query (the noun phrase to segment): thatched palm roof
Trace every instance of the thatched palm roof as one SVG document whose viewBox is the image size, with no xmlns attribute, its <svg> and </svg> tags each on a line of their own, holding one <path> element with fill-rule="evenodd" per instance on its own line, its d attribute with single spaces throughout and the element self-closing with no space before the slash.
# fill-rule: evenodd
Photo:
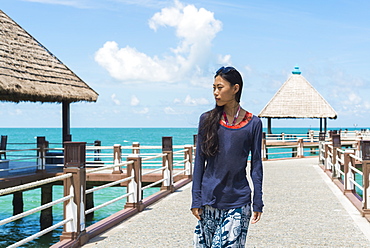
<svg viewBox="0 0 370 248">
<path fill-rule="evenodd" d="M 17 102 L 21 101 L 60 102 L 93 101 L 97 100 L 98 94 L 68 68 L 41 44 L 2 11 L 0 9 L 0 101 L 8 101 Z"/>
<path fill-rule="evenodd" d="M 301 74 L 298 67 L 296 67 L 292 74 L 262 110 L 258 116 L 260 117 L 275 118 L 327 118 L 336 119 L 337 115 L 335 111 L 330 105 L 319 93 Z"/>
</svg>

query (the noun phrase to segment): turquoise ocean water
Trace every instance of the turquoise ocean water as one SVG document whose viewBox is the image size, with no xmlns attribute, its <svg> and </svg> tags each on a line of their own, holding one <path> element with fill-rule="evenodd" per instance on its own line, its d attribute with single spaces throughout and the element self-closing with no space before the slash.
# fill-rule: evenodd
<svg viewBox="0 0 370 248">
<path fill-rule="evenodd" d="M 193 144 L 193 135 L 197 133 L 197 128 L 71 128 L 72 141 L 82 141 L 91 144 L 96 140 L 100 140 L 103 146 L 111 146 L 115 144 L 130 145 L 134 142 L 138 142 L 143 146 L 161 146 L 162 136 L 173 136 L 173 145 L 178 145 Z M 50 147 L 60 147 L 62 132 L 61 128 L 0 128 L 0 135 L 7 135 L 9 144 L 7 149 L 34 148 L 37 136 L 45 136 L 47 140 L 51 143 Z M 17 221 L 0 226 L 0 247 L 6 247 L 14 243 L 39 231 L 39 217 L 40 213 L 36 213 Z M 63 228 L 59 228 L 50 234 L 28 243 L 21 247 L 48 247 L 52 244 L 58 242 Z M 114 198 L 119 194 L 124 194 L 126 189 L 119 187 L 97 191 L 94 195 L 95 206 Z M 94 223 L 123 208 L 125 202 L 122 200 L 95 212 L 94 219 L 87 221 L 87 225 Z M 24 198 L 24 212 L 40 205 L 40 189 L 23 192 Z M 12 195 L 0 197 L 0 220 L 7 218 L 12 216 Z M 307 134 L 309 128 L 273 128 L 272 131 L 275 135 L 283 132 L 287 134 Z M 53 223 L 55 224 L 62 220 L 62 203 L 53 207 Z M 62 186 L 53 186 L 53 199 L 62 198 L 63 190 Z M 156 189 L 149 189 L 144 193 L 144 197 L 153 193 Z M 26 143 L 26 145 L 12 144 L 10 143 Z M 348 130 L 354 130 L 349 127 Z"/>
</svg>

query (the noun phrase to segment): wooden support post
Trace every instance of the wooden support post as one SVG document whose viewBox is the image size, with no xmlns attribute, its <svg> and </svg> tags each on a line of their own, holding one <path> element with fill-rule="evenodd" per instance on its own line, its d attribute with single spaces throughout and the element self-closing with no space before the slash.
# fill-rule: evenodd
<svg viewBox="0 0 370 248">
<path fill-rule="evenodd" d="M 138 142 L 133 142 L 132 145 L 133 149 L 132 150 L 132 154 L 140 154 L 140 143 Z"/>
<path fill-rule="evenodd" d="M 127 177 L 135 176 L 134 177 L 134 178 L 129 181 L 128 184 L 127 189 L 127 193 L 131 193 L 132 194 L 128 196 L 127 201 L 125 208 L 135 208 L 139 211 L 141 211 L 145 208 L 142 202 L 142 158 L 137 154 L 133 154 L 127 157 L 127 161 L 133 161 L 133 163 L 127 165 Z"/>
<path fill-rule="evenodd" d="M 114 162 L 113 160 L 114 165 L 118 165 L 121 164 L 122 153 L 121 146 L 120 144 L 115 144 L 114 147 Z M 112 174 L 121 174 L 123 172 L 120 166 L 118 167 L 114 167 L 113 170 Z"/>
<path fill-rule="evenodd" d="M 23 193 L 22 191 L 18 191 L 14 193 L 13 194 L 13 198 L 12 202 L 13 208 L 13 215 L 17 215 L 18 214 L 23 213 L 24 204 L 23 199 Z"/>
<path fill-rule="evenodd" d="M 268 117 L 267 120 L 268 124 L 267 122 L 268 126 L 267 128 L 268 130 L 268 134 L 272 134 L 271 121 L 271 117 Z"/>
<path fill-rule="evenodd" d="M 42 210 L 41 209 L 40 220 L 40 229 L 43 230 L 53 225 L 53 214 L 52 207 L 49 207 L 49 208 Z M 52 202 L 52 184 L 41 185 L 41 205 L 43 205 Z"/>
<path fill-rule="evenodd" d="M 174 192 L 174 187 L 173 182 L 174 184 L 173 177 L 173 150 L 172 137 L 162 137 L 162 153 L 166 154 L 166 155 L 163 159 L 163 166 L 167 168 L 163 170 L 163 178 L 166 179 L 162 184 L 161 190 L 169 190 L 170 192 Z"/>
<path fill-rule="evenodd" d="M 64 196 L 72 195 L 74 197 L 68 201 L 64 202 L 64 218 L 73 220 L 64 225 L 64 230 L 60 239 L 63 240 L 67 239 L 74 240 L 77 246 L 72 246 L 74 247 L 81 246 L 87 242 L 88 238 L 85 228 L 85 217 L 86 195 L 86 142 L 64 142 L 65 151 L 64 156 L 64 174 L 70 173 L 72 174 L 72 178 L 65 179 L 64 184 Z"/>
<path fill-rule="evenodd" d="M 37 137 L 37 149 L 38 147 L 37 154 L 37 170 L 40 171 L 45 170 L 45 155 L 47 146 L 47 142 L 44 136 L 41 136 Z"/>
<path fill-rule="evenodd" d="M 65 101 L 63 101 L 62 104 L 62 130 L 63 128 L 62 135 L 62 140 L 63 142 L 67 141 L 71 141 L 72 139 L 70 132 L 70 103 Z"/>
</svg>

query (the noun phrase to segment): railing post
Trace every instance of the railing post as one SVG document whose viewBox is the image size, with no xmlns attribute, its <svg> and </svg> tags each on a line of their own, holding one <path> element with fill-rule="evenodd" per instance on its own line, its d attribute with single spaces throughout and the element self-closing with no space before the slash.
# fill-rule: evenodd
<svg viewBox="0 0 370 248">
<path fill-rule="evenodd" d="M 299 158 L 303 158 L 304 156 L 304 151 L 303 142 L 303 138 L 298 138 L 297 151 L 297 157 Z"/>
<path fill-rule="evenodd" d="M 125 208 L 135 208 L 139 211 L 142 211 L 144 207 L 142 201 L 142 158 L 137 154 L 132 154 L 127 157 L 127 161 L 133 161 L 133 163 L 127 165 L 127 177 L 135 176 L 134 177 L 134 178 L 129 181 L 127 187 L 127 193 L 131 193 L 132 194 L 128 196 L 127 201 Z"/>
<path fill-rule="evenodd" d="M 324 165 L 325 163 L 325 134 L 324 132 L 319 132 L 319 160 L 320 164 Z M 324 149 L 324 153 L 323 151 Z"/>
<path fill-rule="evenodd" d="M 72 177 L 65 180 L 64 183 L 64 196 L 72 195 L 74 197 L 64 203 L 64 218 L 73 220 L 64 225 L 64 230 L 60 238 L 62 240 L 68 239 L 75 240 L 77 244 L 81 246 L 87 242 L 88 238 L 85 228 L 85 217 L 86 195 L 86 142 L 64 142 L 64 173 L 71 173 Z"/>
<path fill-rule="evenodd" d="M 138 142 L 133 142 L 132 145 L 133 149 L 132 150 L 132 154 L 140 154 L 140 143 Z"/>
<path fill-rule="evenodd" d="M 101 151 L 101 149 L 95 149 L 94 151 L 95 155 L 94 157 L 94 161 L 101 161 L 101 159 L 99 155 L 100 155 Z M 99 140 L 95 140 L 94 142 L 94 146 L 101 146 L 101 141 Z"/>
<path fill-rule="evenodd" d="M 361 152 L 362 154 L 361 149 L 361 139 L 356 139 L 356 147 L 355 154 L 357 157 L 361 157 Z"/>
<path fill-rule="evenodd" d="M 262 160 L 265 161 L 268 159 L 267 154 L 266 139 L 266 134 L 264 131 L 262 134 L 262 145 L 261 150 Z"/>
<path fill-rule="evenodd" d="M 344 193 L 347 192 L 353 192 L 354 188 L 354 184 L 350 181 L 351 178 L 355 178 L 352 176 L 354 175 L 352 171 L 352 170 L 349 169 L 349 165 L 352 164 L 352 166 L 355 166 L 355 164 L 351 162 L 354 161 L 350 156 L 350 155 L 354 155 L 354 152 L 351 150 L 345 150 L 344 155 Z"/>
<path fill-rule="evenodd" d="M 118 165 L 121 164 L 122 160 L 122 154 L 121 145 L 119 144 L 115 144 L 114 147 L 113 151 L 114 155 L 114 162 L 113 160 L 114 165 Z M 114 167 L 113 170 L 112 174 L 121 174 L 122 172 L 122 171 L 121 167 Z"/>
<path fill-rule="evenodd" d="M 362 164 L 363 168 L 363 189 L 364 187 L 363 196 L 363 215 L 366 216 L 370 216 L 370 160 L 364 160 Z"/>
<path fill-rule="evenodd" d="M 368 220 L 370 217 L 370 141 L 368 140 L 364 141 L 364 139 L 361 143 L 362 158 L 363 180 L 363 216 L 365 216 Z"/>
<path fill-rule="evenodd" d="M 333 148 L 332 155 L 333 153 L 332 162 L 332 179 L 338 178 L 340 174 L 339 171 L 339 164 L 337 160 L 338 154 L 338 147 L 340 150 L 341 146 L 341 143 L 340 134 L 334 133 L 332 135 L 332 144 Z"/>
<path fill-rule="evenodd" d="M 329 143 L 326 143 L 325 141 L 324 146 L 325 150 L 324 155 L 324 169 L 325 171 L 329 170 Z"/>
<path fill-rule="evenodd" d="M 193 144 L 195 148 L 197 144 L 197 137 L 198 139 L 197 134 L 196 134 L 194 135 L 193 136 Z"/>
<path fill-rule="evenodd" d="M 190 180 L 192 177 L 192 166 L 193 150 L 193 146 L 189 145 L 188 145 L 184 147 L 186 150 L 186 152 L 184 154 L 184 160 L 186 160 L 185 164 L 185 168 L 186 170 L 185 175 L 187 175 Z"/>
<path fill-rule="evenodd" d="M 167 167 L 163 170 L 163 178 L 166 179 L 162 184 L 161 190 L 167 190 L 171 192 L 174 192 L 174 187 L 173 182 L 174 184 L 173 173 L 173 152 L 172 137 L 162 137 L 162 153 L 166 154 L 166 155 L 163 159 L 163 167 Z"/>
<path fill-rule="evenodd" d="M 314 142 L 314 130 L 310 130 L 309 134 L 310 138 L 310 142 Z"/>
<path fill-rule="evenodd" d="M 47 146 L 47 142 L 44 136 L 38 136 L 37 139 L 37 149 L 38 147 L 37 156 L 37 170 L 45 170 L 45 153 Z"/>
<path fill-rule="evenodd" d="M 337 148 L 335 147 L 333 147 L 332 154 L 332 165 L 330 169 L 332 173 L 331 175 L 332 179 L 336 177 L 336 172 L 337 174 L 336 170 L 337 156 Z"/>
</svg>

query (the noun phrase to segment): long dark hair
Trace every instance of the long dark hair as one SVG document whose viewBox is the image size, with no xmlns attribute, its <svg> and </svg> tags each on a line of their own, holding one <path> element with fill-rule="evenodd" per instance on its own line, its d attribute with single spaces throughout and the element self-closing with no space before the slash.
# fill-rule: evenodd
<svg viewBox="0 0 370 248">
<path fill-rule="evenodd" d="M 201 147 L 202 151 L 207 157 L 211 157 L 215 156 L 218 152 L 219 148 L 218 133 L 217 133 L 219 126 L 219 122 L 222 116 L 224 110 L 224 106 L 218 106 L 216 104 L 215 108 L 207 112 L 207 114 L 202 124 L 201 129 L 202 136 L 203 140 Z M 231 67 L 221 67 L 216 73 L 215 78 L 218 76 L 222 77 L 225 80 L 229 82 L 232 87 L 236 84 L 239 84 L 239 91 L 235 94 L 235 99 L 239 104 L 241 96 L 243 84 L 242 78 L 240 74 L 235 68 Z"/>
</svg>

